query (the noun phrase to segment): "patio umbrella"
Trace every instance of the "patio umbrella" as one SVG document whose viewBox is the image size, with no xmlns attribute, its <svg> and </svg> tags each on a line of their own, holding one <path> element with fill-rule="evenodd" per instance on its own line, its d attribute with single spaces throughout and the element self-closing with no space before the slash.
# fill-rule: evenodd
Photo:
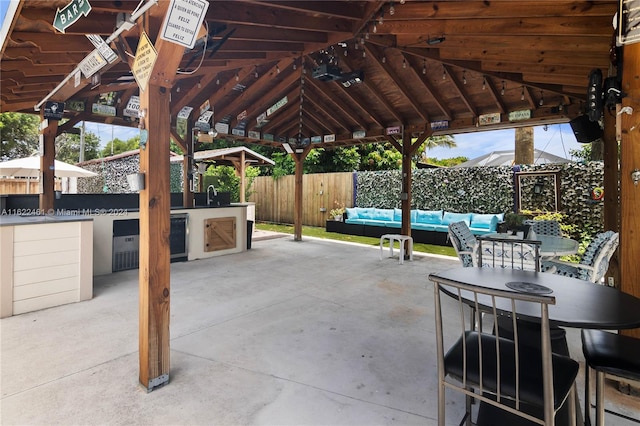
<svg viewBox="0 0 640 426">
<path fill-rule="evenodd" d="M 39 177 L 40 173 L 40 156 L 32 156 L 23 158 L 6 161 L 0 163 L 0 176 L 19 177 Z M 54 164 L 56 177 L 88 177 L 97 176 L 97 174 L 88 170 L 60 161 L 55 160 Z"/>
</svg>

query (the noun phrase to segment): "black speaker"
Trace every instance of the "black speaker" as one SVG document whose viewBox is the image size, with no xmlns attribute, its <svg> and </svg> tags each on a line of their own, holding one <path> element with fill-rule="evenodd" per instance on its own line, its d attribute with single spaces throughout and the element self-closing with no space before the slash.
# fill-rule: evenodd
<svg viewBox="0 0 640 426">
<path fill-rule="evenodd" d="M 570 123 L 572 129 L 575 135 L 577 141 L 581 143 L 590 143 L 602 137 L 603 132 L 598 122 L 594 122 L 590 121 L 588 115 L 581 115 L 571 120 Z"/>
</svg>

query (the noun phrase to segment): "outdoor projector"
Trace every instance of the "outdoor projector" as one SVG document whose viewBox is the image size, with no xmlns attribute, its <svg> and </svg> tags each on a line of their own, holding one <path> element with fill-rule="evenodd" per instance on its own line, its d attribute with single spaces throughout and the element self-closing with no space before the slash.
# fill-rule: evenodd
<svg viewBox="0 0 640 426">
<path fill-rule="evenodd" d="M 333 81 L 342 79 L 342 73 L 340 69 L 336 66 L 328 64 L 323 64 L 313 69 L 312 74 L 312 78 L 322 81 Z"/>
</svg>

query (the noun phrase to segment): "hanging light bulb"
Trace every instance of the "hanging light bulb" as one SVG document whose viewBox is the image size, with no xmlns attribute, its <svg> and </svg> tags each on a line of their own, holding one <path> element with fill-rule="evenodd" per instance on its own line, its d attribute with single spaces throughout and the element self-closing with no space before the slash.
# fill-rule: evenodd
<svg viewBox="0 0 640 426">
<path fill-rule="evenodd" d="M 486 76 L 483 76 L 482 90 L 486 90 L 486 86 L 487 82 L 486 80 Z"/>
<path fill-rule="evenodd" d="M 502 84 L 501 95 L 504 96 L 505 92 L 505 82 L 503 79 Z"/>
<path fill-rule="evenodd" d="M 521 95 L 521 101 L 524 101 L 525 99 L 525 91 L 524 86 L 522 86 Z"/>
<path fill-rule="evenodd" d="M 395 9 L 393 0 L 390 5 L 389 12 L 390 15 L 394 15 L 395 13 Z"/>
<path fill-rule="evenodd" d="M 382 9 L 378 18 L 378 23 L 379 25 L 383 25 L 384 21 L 384 10 Z"/>
<path fill-rule="evenodd" d="M 362 55 L 363 58 L 367 57 L 366 56 L 366 50 L 363 50 Z"/>
<path fill-rule="evenodd" d="M 463 84 L 466 85 L 467 83 L 466 74 L 466 70 L 463 70 L 462 78 L 463 80 Z"/>
<path fill-rule="evenodd" d="M 218 85 L 220 85 L 220 80 L 218 76 L 216 80 L 216 85 L 220 86 Z"/>
<path fill-rule="evenodd" d="M 386 63 L 386 55 L 385 57 L 383 53 L 382 61 L 381 59 L 382 63 Z"/>
<path fill-rule="evenodd" d="M 540 91 L 541 97 L 539 103 L 540 106 L 543 106 L 544 104 L 544 99 L 543 92 L 542 90 Z"/>
<path fill-rule="evenodd" d="M 276 72 L 278 75 L 281 71 L 278 64 L 277 66 L 276 64 Z"/>
<path fill-rule="evenodd" d="M 407 0 L 400 0 L 399 3 L 401 4 L 405 4 L 405 1 Z"/>
<path fill-rule="evenodd" d="M 374 32 L 372 33 L 377 33 L 377 26 L 375 22 L 374 22 L 372 31 Z"/>
<path fill-rule="evenodd" d="M 203 86 L 201 86 L 201 83 L 200 80 L 197 84 L 197 86 L 199 89 Z"/>
<path fill-rule="evenodd" d="M 443 64 L 443 68 L 442 79 L 445 80 L 446 78 L 446 70 Z"/>
<path fill-rule="evenodd" d="M 423 63 L 422 72 L 423 75 L 426 75 L 427 68 L 426 67 L 426 59 L 423 59 Z"/>
<path fill-rule="evenodd" d="M 292 66 L 293 70 L 296 70 L 297 69 L 297 65 L 295 59 Z"/>
<path fill-rule="evenodd" d="M 363 45 L 365 44 L 365 40 L 363 36 L 361 36 L 360 39 L 360 44 Z"/>
<path fill-rule="evenodd" d="M 256 78 L 260 77 L 259 76 L 258 72 L 258 68 L 256 64 L 254 74 L 255 79 Z"/>
<path fill-rule="evenodd" d="M 180 88 L 179 84 L 176 88 L 176 92 L 179 93 L 180 92 Z"/>
<path fill-rule="evenodd" d="M 366 32 L 365 33 L 365 39 L 368 40 L 370 39 L 370 35 L 368 31 Z"/>
<path fill-rule="evenodd" d="M 406 69 L 407 65 L 406 60 L 407 59 L 403 58 L 402 67 L 404 69 Z"/>
<path fill-rule="evenodd" d="M 237 71 L 235 75 L 235 80 L 238 81 L 239 81 L 239 75 Z"/>
<path fill-rule="evenodd" d="M 344 51 L 344 56 L 346 57 L 348 54 L 348 52 L 346 48 Z"/>
</svg>

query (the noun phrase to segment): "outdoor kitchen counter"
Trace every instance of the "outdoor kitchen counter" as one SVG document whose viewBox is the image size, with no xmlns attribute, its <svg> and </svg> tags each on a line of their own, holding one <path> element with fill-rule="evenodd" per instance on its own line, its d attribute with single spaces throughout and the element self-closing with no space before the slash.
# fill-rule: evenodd
<svg viewBox="0 0 640 426">
<path fill-rule="evenodd" d="M 247 205 L 233 204 L 228 206 L 200 206 L 193 208 L 171 207 L 171 214 L 188 214 L 186 245 L 188 252 L 188 261 L 197 259 L 241 252 L 247 250 Z M 139 219 L 139 210 L 123 210 L 114 214 L 99 214 L 94 216 L 93 243 L 94 256 L 93 263 L 93 275 L 111 274 L 113 270 L 112 260 L 113 252 L 114 222 L 122 220 Z M 211 219 L 218 220 L 227 219 L 235 223 L 235 240 L 233 245 L 211 251 L 207 251 L 205 240 L 206 221 Z"/>
<path fill-rule="evenodd" d="M 0 318 L 74 302 L 91 299 L 93 291 L 93 217 L 77 215 L 10 215 L 2 214 L 0 220 Z"/>
</svg>

